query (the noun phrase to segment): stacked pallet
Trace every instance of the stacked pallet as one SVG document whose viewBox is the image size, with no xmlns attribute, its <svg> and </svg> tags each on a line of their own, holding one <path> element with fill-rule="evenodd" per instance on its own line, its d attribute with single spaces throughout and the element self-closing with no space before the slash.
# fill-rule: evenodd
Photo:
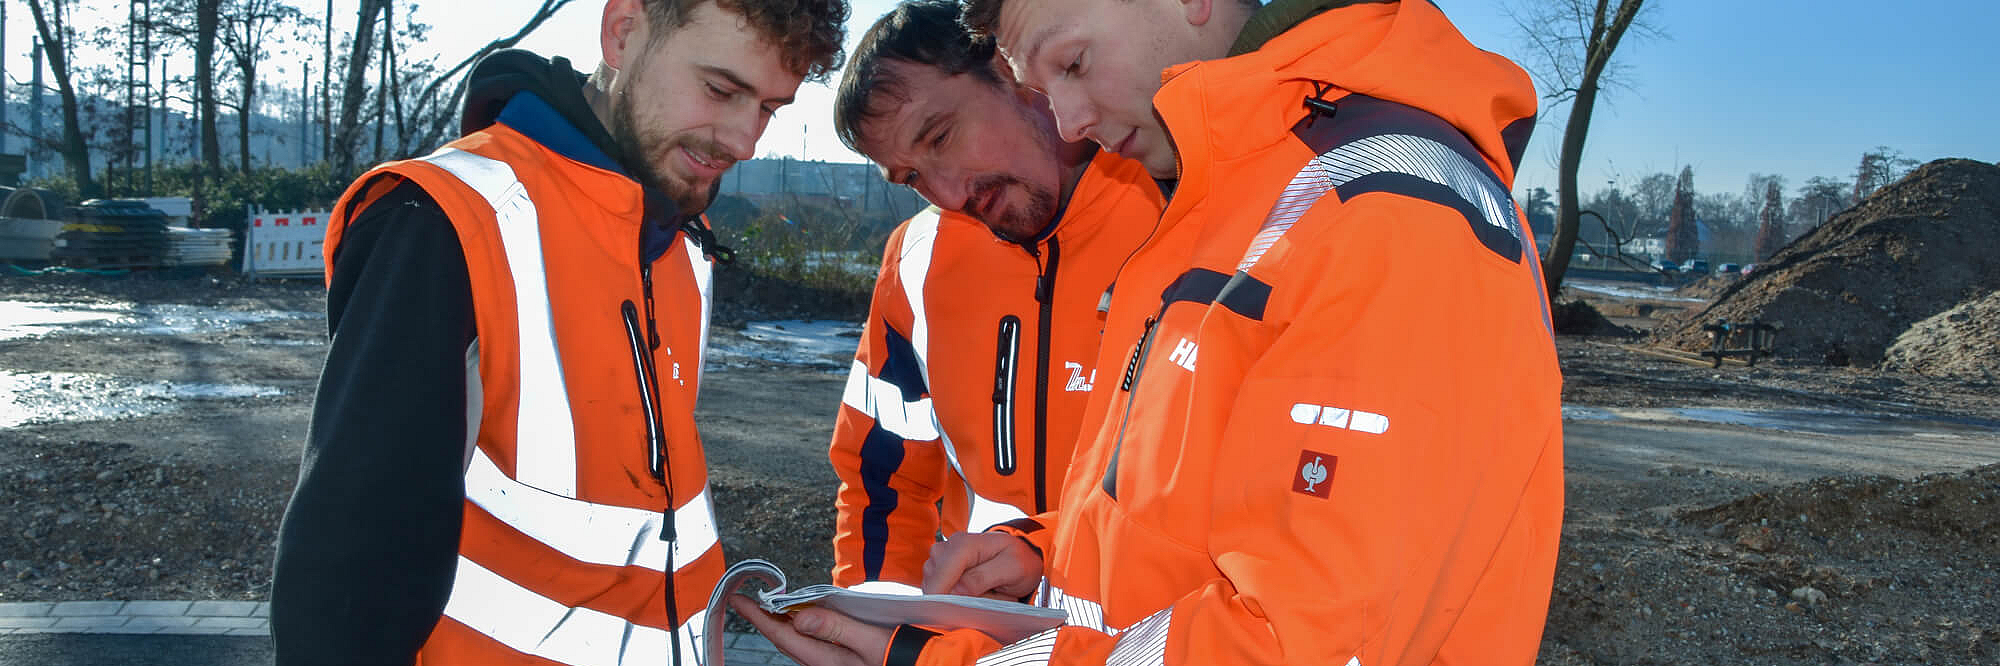
<svg viewBox="0 0 2000 666">
<path fill-rule="evenodd" d="M 71 222 L 57 237 L 51 259 L 73 267 L 102 269 L 117 268 L 148 268 L 161 266 L 168 247 L 167 216 L 140 201 L 92 199 L 70 209 Z"/>
<path fill-rule="evenodd" d="M 194 266 L 201 267 L 226 265 L 232 255 L 231 244 L 233 232 L 227 229 L 195 229 L 180 227 L 168 227 L 168 244 L 161 264 L 167 267 Z"/>
</svg>

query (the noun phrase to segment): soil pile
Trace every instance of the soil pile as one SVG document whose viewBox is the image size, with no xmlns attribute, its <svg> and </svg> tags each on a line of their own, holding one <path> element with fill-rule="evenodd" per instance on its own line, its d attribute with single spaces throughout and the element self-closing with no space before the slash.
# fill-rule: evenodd
<svg viewBox="0 0 2000 666">
<path fill-rule="evenodd" d="M 1962 555 L 1971 550 L 2000 555 L 2000 512 L 1994 511 L 1994 503 L 2000 500 L 2000 465 L 1989 465 L 1959 473 L 1930 475 L 1906 481 L 1882 476 L 1862 476 L 1826 478 L 1756 494 L 1710 508 L 1681 514 L 1687 522 L 1739 528 L 1738 544 L 1756 550 L 1773 550 L 1778 543 L 1793 542 L 1811 548 L 1850 545 L 1866 552 L 1879 552 L 1882 544 L 1895 544 L 1904 549 L 1956 548 Z"/>
<path fill-rule="evenodd" d="M 1580 299 L 1559 303 L 1552 309 L 1551 314 L 1556 332 L 1565 335 L 1608 336 L 1630 338 L 1640 336 L 1639 331 L 1613 322 L 1588 302 Z"/>
<path fill-rule="evenodd" d="M 1883 365 L 1885 369 L 1991 381 L 2000 378 L 2000 291 L 1967 302 L 1918 323 L 1902 334 L 1888 350 Z"/>
<path fill-rule="evenodd" d="M 1790 360 L 1874 366 L 1883 360 L 1890 345 L 1912 325 L 2000 288 L 2000 166 L 1970 160 L 1948 159 L 1929 163 L 1793 242 L 1750 275 L 1724 289 L 1709 307 L 1664 323 L 1655 331 L 1656 342 L 1690 351 L 1708 347 L 1711 336 L 1701 327 L 1718 321 L 1739 322 L 1762 321 L 1782 325 L 1776 354 Z"/>
</svg>

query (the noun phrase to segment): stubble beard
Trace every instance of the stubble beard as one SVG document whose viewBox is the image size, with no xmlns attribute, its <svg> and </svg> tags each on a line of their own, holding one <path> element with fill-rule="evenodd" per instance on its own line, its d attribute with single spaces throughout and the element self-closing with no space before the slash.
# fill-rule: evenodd
<svg viewBox="0 0 2000 666">
<path fill-rule="evenodd" d="M 1053 222 L 1056 206 L 1056 196 L 1045 188 L 1037 187 L 1011 176 L 994 174 L 984 177 L 973 184 L 973 200 L 982 200 L 993 190 L 1008 187 L 1017 187 L 1026 194 L 1027 200 L 1023 206 L 1007 206 L 995 215 L 995 211 L 981 211 L 997 219 L 981 219 L 995 236 L 1008 242 L 1025 243 L 1040 235 Z"/>
<path fill-rule="evenodd" d="M 669 176 L 662 165 L 652 161 L 672 159 L 673 152 L 684 147 L 714 162 L 722 151 L 711 143 L 696 140 L 691 137 L 666 135 L 640 130 L 634 114 L 631 91 L 627 90 L 613 99 L 611 135 L 625 158 L 621 160 L 627 171 L 644 187 L 663 193 L 678 206 L 680 215 L 694 215 L 702 213 L 711 202 L 711 188 L 702 188 Z"/>
</svg>

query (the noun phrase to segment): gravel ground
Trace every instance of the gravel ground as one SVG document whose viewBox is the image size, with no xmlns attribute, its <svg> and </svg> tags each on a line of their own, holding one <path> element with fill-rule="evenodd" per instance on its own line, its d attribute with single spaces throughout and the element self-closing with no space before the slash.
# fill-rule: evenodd
<svg viewBox="0 0 2000 666">
<path fill-rule="evenodd" d="M 1915 461 L 1894 475 L 1821 477 L 1782 465 L 1766 469 L 1686 464 L 1606 464 L 1600 451 L 1589 465 L 1572 464 L 1564 538 L 1542 661 L 1553 664 L 1743 663 L 1765 664 L 2000 664 L 1999 535 L 2000 467 L 1930 469 Z M 176 411 L 118 420 L 29 424 L 0 431 L 0 601 L 108 599 L 260 599 L 265 596 L 272 536 L 294 478 L 322 346 L 323 319 L 270 320 L 201 335 L 62 335 L 0 342 L 0 370 L 99 373 L 150 380 L 211 382 L 277 387 L 279 395 L 190 401 Z M 826 580 L 834 480 L 822 457 L 843 378 L 836 370 L 751 362 L 707 374 L 699 417 L 703 426 L 727 552 L 775 560 L 803 584 Z M 1715 407 L 1899 414 L 2000 428 L 2000 394 L 1991 383 L 1782 363 L 1756 368 L 1701 368 L 1630 350 L 1628 339 L 1565 337 L 1559 341 L 1568 403 L 1607 408 Z M 227 277 L 131 278 L 0 277 L 0 301 L 181 303 L 247 311 L 320 311 L 318 286 L 308 282 L 246 282 Z M 1659 312 L 1598 301 L 1619 324 L 1642 329 Z M 1976 438 L 1946 445 L 2000 451 L 1993 441 Z M 1829 446 L 1868 447 L 1868 438 L 1828 438 Z M 1594 443 L 1571 438 L 1579 461 Z M 759 317 L 754 312 L 719 315 L 718 321 Z M 718 326 L 718 342 L 738 334 Z"/>
</svg>

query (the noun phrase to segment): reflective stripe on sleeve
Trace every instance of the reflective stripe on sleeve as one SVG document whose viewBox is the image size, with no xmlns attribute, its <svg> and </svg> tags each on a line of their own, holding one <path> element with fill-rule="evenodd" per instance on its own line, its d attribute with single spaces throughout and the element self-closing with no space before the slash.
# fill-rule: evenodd
<svg viewBox="0 0 2000 666">
<path fill-rule="evenodd" d="M 672 662 L 669 646 L 672 640 L 666 630 L 627 622 L 617 616 L 585 608 L 572 608 L 520 586 L 463 556 L 459 557 L 452 593 L 443 614 L 516 651 L 574 666 L 655 666 Z M 685 664 L 703 663 L 699 650 L 706 611 L 697 612 L 679 628 L 680 650 Z"/>
<path fill-rule="evenodd" d="M 422 159 L 449 172 L 483 197 L 493 208 L 514 288 L 519 349 L 518 407 L 514 473 L 519 482 L 565 497 L 576 497 L 576 448 L 572 416 L 556 346 L 537 210 L 508 164 L 461 150 L 446 147 Z"/>
<path fill-rule="evenodd" d="M 975 662 L 976 666 L 1033 666 L 1049 663 L 1060 627 L 1038 633 L 980 658 Z"/>
<path fill-rule="evenodd" d="M 901 256 L 898 261 L 898 274 L 914 317 L 910 340 L 917 356 L 925 384 L 932 384 L 928 372 L 928 346 L 929 328 L 926 313 L 924 288 L 941 219 L 941 212 L 935 207 L 929 207 L 909 220 L 903 239 Z"/>
<path fill-rule="evenodd" d="M 496 518 L 537 541 L 578 561 L 607 566 L 636 566 L 662 572 L 667 565 L 669 544 L 659 538 L 663 514 L 650 510 L 595 503 L 559 496 L 520 483 L 502 474 L 483 449 L 475 448 L 465 477 L 467 498 Z M 671 547 L 672 570 L 677 571 L 719 545 L 708 488 L 673 512 L 676 538 Z"/>
<path fill-rule="evenodd" d="M 1172 607 L 1157 612 L 1119 633 L 1116 645 L 1106 661 L 1106 666 L 1164 666 L 1167 639 L 1171 621 Z"/>
<path fill-rule="evenodd" d="M 903 439 L 921 441 L 936 440 L 940 438 L 938 423 L 931 399 L 926 397 L 913 401 L 904 402 L 902 389 L 891 382 L 871 375 L 866 364 L 854 360 L 843 394 L 843 403 L 875 421 L 882 428 Z"/>
</svg>

